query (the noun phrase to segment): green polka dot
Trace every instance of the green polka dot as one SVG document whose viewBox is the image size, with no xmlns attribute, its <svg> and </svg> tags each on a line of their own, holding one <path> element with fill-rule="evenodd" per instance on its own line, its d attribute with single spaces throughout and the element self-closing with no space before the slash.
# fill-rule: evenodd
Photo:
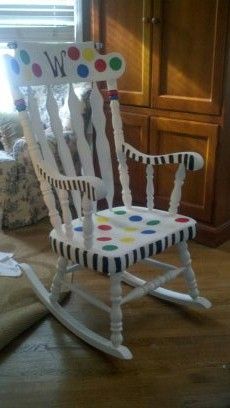
<svg viewBox="0 0 230 408">
<path fill-rule="evenodd" d="M 122 63 L 121 59 L 117 57 L 113 57 L 112 59 L 111 57 L 109 64 L 112 69 L 116 71 L 120 69 L 122 65 Z"/>
<path fill-rule="evenodd" d="M 101 248 L 104 250 L 109 251 L 113 251 L 119 248 L 115 245 L 106 245 Z"/>
<path fill-rule="evenodd" d="M 160 223 L 160 221 L 158 220 L 151 220 L 147 222 L 147 225 L 156 225 Z"/>
<path fill-rule="evenodd" d="M 124 210 L 118 210 L 113 212 L 115 213 L 114 214 L 118 215 L 122 215 L 126 214 L 126 211 Z"/>
<path fill-rule="evenodd" d="M 27 65 L 30 63 L 30 57 L 28 53 L 24 50 L 21 50 L 20 53 L 20 57 L 23 63 Z"/>
</svg>

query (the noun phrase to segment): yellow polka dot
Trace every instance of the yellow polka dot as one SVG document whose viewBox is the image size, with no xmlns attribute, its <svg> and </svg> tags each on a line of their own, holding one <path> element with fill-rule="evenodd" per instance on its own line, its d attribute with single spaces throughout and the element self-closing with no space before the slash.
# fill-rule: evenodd
<svg viewBox="0 0 230 408">
<path fill-rule="evenodd" d="M 92 61 L 94 59 L 95 55 L 95 53 L 93 49 L 89 48 L 85 48 L 82 52 L 83 58 L 88 61 Z"/>
<path fill-rule="evenodd" d="M 135 240 L 135 238 L 131 237 L 124 237 L 120 239 L 120 243 L 121 242 L 129 244 L 127 243 L 133 243 Z"/>
<path fill-rule="evenodd" d="M 134 227 L 124 227 L 123 230 L 129 232 L 133 232 L 138 231 L 138 228 Z"/>
<path fill-rule="evenodd" d="M 99 216 L 95 219 L 100 223 L 104 223 L 109 222 L 109 218 L 107 217 Z"/>
</svg>

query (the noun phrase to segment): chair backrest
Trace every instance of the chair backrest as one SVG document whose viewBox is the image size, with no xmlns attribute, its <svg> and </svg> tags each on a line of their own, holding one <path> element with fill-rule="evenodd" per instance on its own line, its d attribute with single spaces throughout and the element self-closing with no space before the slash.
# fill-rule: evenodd
<svg viewBox="0 0 230 408">
<path fill-rule="evenodd" d="M 5 59 L 15 105 L 18 111 L 33 164 L 36 172 L 37 163 L 43 161 L 51 167 L 55 173 L 59 172 L 58 166 L 54 156 L 49 146 L 40 114 L 38 102 L 34 95 L 34 87 L 43 85 L 46 89 L 46 106 L 50 121 L 52 132 L 56 139 L 60 160 L 66 176 L 75 176 L 75 168 L 69 148 L 63 136 L 63 127 L 60 119 L 59 108 L 53 91 L 56 85 L 68 84 L 68 103 L 72 129 L 76 139 L 76 143 L 82 170 L 82 176 L 94 176 L 94 167 L 91 149 L 85 137 L 84 122 L 82 114 L 82 106 L 74 90 L 74 84 L 89 82 L 91 87 L 90 103 L 92 114 L 92 122 L 96 137 L 96 149 L 101 175 L 108 192 L 107 197 L 108 207 L 112 209 L 114 190 L 113 175 L 109 143 L 106 136 L 106 120 L 103 108 L 104 100 L 98 88 L 98 82 L 105 81 L 107 85 L 110 102 L 117 154 L 125 170 L 124 155 L 121 147 L 124 140 L 120 115 L 116 81 L 122 74 L 126 66 L 123 58 L 120 54 L 114 53 L 103 55 L 98 54 L 92 43 L 43 43 L 19 42 L 15 44 L 15 56 L 6 55 Z M 37 174 L 40 179 L 44 197 L 49 210 L 51 222 L 56 229 L 60 230 L 61 220 L 55 204 L 52 188 Z M 71 239 L 71 216 L 68 206 L 68 194 L 65 190 L 58 193 L 67 234 Z M 81 194 L 75 190 L 72 194 L 72 199 L 79 216 L 81 216 Z M 128 186 L 128 173 L 123 170 L 121 178 L 122 183 Z M 127 189 L 124 199 L 126 205 L 131 205 L 131 197 Z"/>
</svg>

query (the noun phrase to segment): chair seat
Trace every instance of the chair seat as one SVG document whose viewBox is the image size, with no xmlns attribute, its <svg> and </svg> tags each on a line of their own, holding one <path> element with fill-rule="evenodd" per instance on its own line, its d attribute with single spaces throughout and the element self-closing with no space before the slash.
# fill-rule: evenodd
<svg viewBox="0 0 230 408">
<path fill-rule="evenodd" d="M 133 207 L 129 211 L 124 207 L 117 207 L 112 210 L 103 210 L 98 212 L 93 216 L 95 227 L 93 247 L 89 250 L 84 249 L 82 221 L 79 219 L 73 220 L 74 236 L 74 240 L 69 242 L 60 237 L 55 230 L 51 231 L 50 236 L 51 244 L 54 251 L 60 255 L 68 259 L 85 267 L 106 273 L 119 272 L 125 269 L 144 258 L 157 254 L 163 251 L 167 248 L 184 240 L 186 241 L 195 237 L 196 233 L 196 222 L 191 218 L 183 216 L 178 214 L 172 217 L 167 212 L 159 210 L 148 211 L 148 209 L 141 207 Z"/>
</svg>

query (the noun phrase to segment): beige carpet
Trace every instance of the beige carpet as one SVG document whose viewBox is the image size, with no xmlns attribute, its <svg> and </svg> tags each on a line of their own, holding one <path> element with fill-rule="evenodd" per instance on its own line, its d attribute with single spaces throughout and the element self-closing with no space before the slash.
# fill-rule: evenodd
<svg viewBox="0 0 230 408">
<path fill-rule="evenodd" d="M 31 288 L 30 284 L 24 275 L 17 278 L 0 277 L 0 350 L 13 339 L 48 313 L 44 306 L 38 301 Z M 43 220 L 38 225 L 21 228 L 17 230 L 0 233 L 0 250 L 14 253 L 14 259 L 19 262 L 24 262 L 29 264 L 36 269 L 39 276 L 47 287 L 51 284 L 52 277 L 55 272 L 55 267 L 57 260 L 57 256 L 51 252 L 48 237 L 49 232 L 51 228 L 47 220 Z"/>
</svg>

